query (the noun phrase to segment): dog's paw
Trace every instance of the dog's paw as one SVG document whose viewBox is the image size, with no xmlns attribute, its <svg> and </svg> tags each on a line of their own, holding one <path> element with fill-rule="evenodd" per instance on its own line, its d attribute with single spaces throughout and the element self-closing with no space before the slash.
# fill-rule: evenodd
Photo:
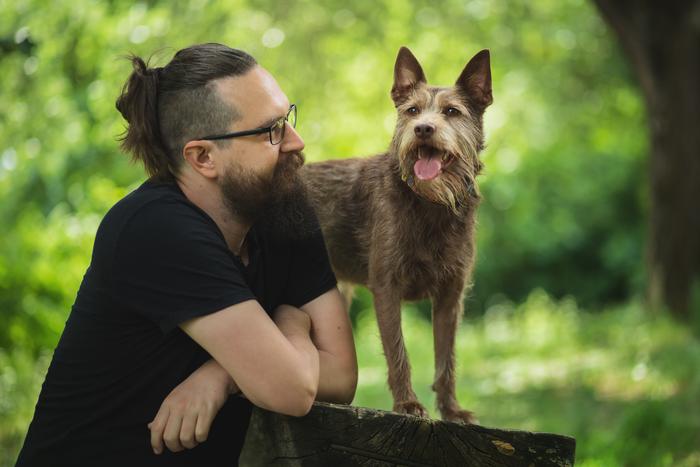
<svg viewBox="0 0 700 467">
<path fill-rule="evenodd" d="M 441 413 L 443 421 L 448 421 L 462 424 L 466 425 L 471 424 L 478 424 L 478 421 L 475 416 L 474 413 L 466 410 L 458 409 L 451 410 L 446 410 Z"/>
<path fill-rule="evenodd" d="M 398 413 L 407 414 L 413 415 L 425 418 L 429 418 L 428 412 L 425 407 L 416 400 L 410 401 L 395 402 L 393 410 Z"/>
</svg>

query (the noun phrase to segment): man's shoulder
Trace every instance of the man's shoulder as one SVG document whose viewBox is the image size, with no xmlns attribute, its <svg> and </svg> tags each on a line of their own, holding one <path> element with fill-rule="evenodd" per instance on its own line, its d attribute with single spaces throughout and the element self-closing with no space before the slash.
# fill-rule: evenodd
<svg viewBox="0 0 700 467">
<path fill-rule="evenodd" d="M 154 205 L 157 207 L 161 206 L 165 209 L 181 209 L 187 207 L 188 202 L 175 183 L 155 182 L 149 180 L 145 182 L 116 203 L 108 212 L 104 219 L 121 218 L 127 218 L 131 217 L 147 206 Z"/>
<path fill-rule="evenodd" d="M 121 222 L 127 222 L 136 216 L 140 218 L 156 216 L 162 220 L 175 219 L 180 221 L 179 217 L 191 218 L 206 221 L 208 216 L 187 199 L 175 182 L 155 182 L 150 180 L 145 182 L 114 205 L 105 216 L 105 220 Z"/>
<path fill-rule="evenodd" d="M 116 203 L 107 213 L 101 223 L 97 233 L 97 239 L 106 240 L 111 243 L 115 242 L 124 235 L 135 236 L 144 240 L 151 238 L 157 239 L 178 237 L 194 230 L 198 232 L 209 232 L 215 236 L 217 231 L 214 223 L 204 212 L 189 201 L 174 182 L 159 182 L 147 181 Z"/>
</svg>

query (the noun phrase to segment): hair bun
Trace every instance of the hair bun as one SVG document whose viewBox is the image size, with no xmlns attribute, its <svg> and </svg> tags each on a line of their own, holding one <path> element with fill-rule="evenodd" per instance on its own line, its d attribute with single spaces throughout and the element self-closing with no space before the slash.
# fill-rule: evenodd
<svg viewBox="0 0 700 467">
<path fill-rule="evenodd" d="M 146 76 L 149 71 L 147 63 L 141 58 L 135 55 L 130 55 L 130 59 L 132 63 L 133 69 L 134 72 L 141 76 Z"/>
</svg>

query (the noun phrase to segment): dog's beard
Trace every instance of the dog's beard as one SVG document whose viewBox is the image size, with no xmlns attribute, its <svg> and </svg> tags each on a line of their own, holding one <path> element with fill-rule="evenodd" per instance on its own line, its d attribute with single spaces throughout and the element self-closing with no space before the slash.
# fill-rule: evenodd
<svg viewBox="0 0 700 467">
<path fill-rule="evenodd" d="M 399 162 L 402 179 L 407 182 L 415 193 L 432 202 L 446 206 L 456 215 L 458 215 L 460 206 L 465 205 L 470 199 L 479 200 L 478 189 L 476 183 L 476 177 L 480 168 L 480 161 L 472 163 L 470 158 L 463 155 L 453 155 L 454 159 L 448 167 L 434 179 L 428 180 L 420 180 L 414 172 L 414 165 L 420 156 L 416 149 L 413 153 L 404 155 Z"/>
<path fill-rule="evenodd" d="M 281 154 L 272 175 L 257 174 L 252 171 L 234 163 L 225 173 L 221 185 L 224 203 L 234 216 L 244 222 L 255 223 L 256 227 L 268 236 L 278 239 L 300 239 L 307 238 L 319 228 L 312 208 L 306 195 L 305 187 L 298 174 L 298 169 L 304 164 L 304 155 L 300 152 Z"/>
<path fill-rule="evenodd" d="M 414 187 L 414 191 L 420 195 L 432 201 L 447 206 L 455 214 L 459 214 L 459 207 L 467 202 L 470 196 L 475 194 L 471 192 L 476 189 L 475 178 L 465 162 L 458 159 L 453 162 L 449 169 L 444 172 L 435 179 L 427 181 L 421 180 L 416 177 Z"/>
</svg>

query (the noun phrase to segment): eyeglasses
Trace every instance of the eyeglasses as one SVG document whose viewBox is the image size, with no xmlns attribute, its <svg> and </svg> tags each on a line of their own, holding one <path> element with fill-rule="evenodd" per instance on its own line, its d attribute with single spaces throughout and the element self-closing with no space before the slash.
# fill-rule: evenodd
<svg viewBox="0 0 700 467">
<path fill-rule="evenodd" d="M 204 137 L 199 139 L 206 140 L 217 140 L 226 139 L 259 134 L 268 133 L 271 144 L 275 145 L 280 143 L 284 137 L 287 121 L 294 129 L 296 125 L 297 115 L 297 108 L 295 104 L 291 104 L 287 115 L 276 120 L 271 126 L 236 132 L 219 135 L 213 135 Z"/>
</svg>

